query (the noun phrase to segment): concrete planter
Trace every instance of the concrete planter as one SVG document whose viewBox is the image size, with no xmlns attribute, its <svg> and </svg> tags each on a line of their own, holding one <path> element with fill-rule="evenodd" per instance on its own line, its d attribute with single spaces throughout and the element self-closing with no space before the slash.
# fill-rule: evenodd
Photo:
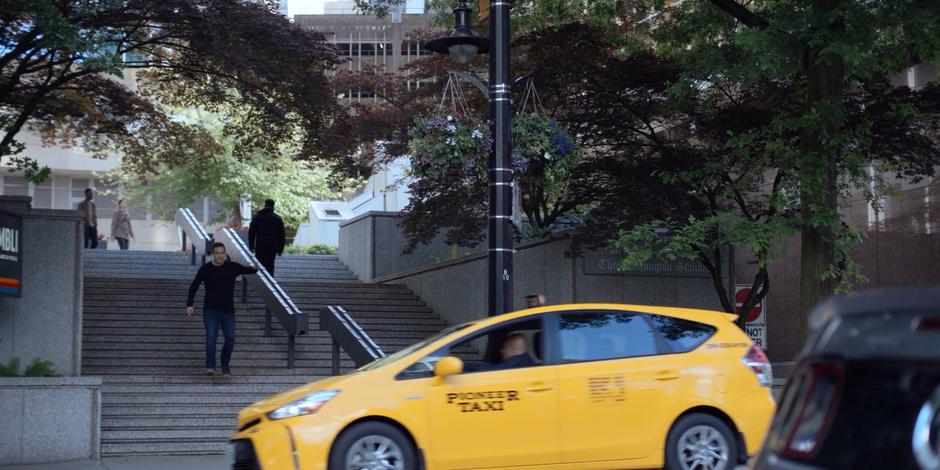
<svg viewBox="0 0 940 470">
<path fill-rule="evenodd" d="M 0 377 L 0 416 L 4 416 L 4 426 L 0 427 L 0 465 L 17 464 L 31 464 L 49 462 L 100 458 L 100 431 L 101 377 L 22 377 L 8 378 Z"/>
</svg>

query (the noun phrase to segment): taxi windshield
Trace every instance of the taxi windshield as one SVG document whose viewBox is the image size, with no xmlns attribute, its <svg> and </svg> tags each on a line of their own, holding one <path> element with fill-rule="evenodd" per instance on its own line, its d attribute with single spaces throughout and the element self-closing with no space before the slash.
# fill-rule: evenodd
<svg viewBox="0 0 940 470">
<path fill-rule="evenodd" d="M 357 371 L 367 371 L 376 369 L 395 362 L 404 357 L 450 334 L 461 330 L 473 325 L 475 323 L 471 322 L 449 327 L 432 336 L 392 354 L 376 360 L 362 367 Z"/>
</svg>

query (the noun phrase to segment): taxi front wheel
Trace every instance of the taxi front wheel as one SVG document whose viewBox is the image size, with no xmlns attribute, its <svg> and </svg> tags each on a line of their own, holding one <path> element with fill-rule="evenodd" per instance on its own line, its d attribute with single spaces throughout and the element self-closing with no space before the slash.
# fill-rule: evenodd
<svg viewBox="0 0 940 470">
<path fill-rule="evenodd" d="M 665 470 L 732 470 L 737 464 L 737 448 L 732 432 L 726 424 L 716 417 L 705 414 L 690 414 L 679 419 L 668 433 L 665 456 Z"/>
<path fill-rule="evenodd" d="M 418 470 L 416 452 L 409 439 L 398 429 L 388 424 L 380 422 L 365 422 L 355 425 L 342 433 L 335 443 L 331 451 L 329 461 L 329 470 L 358 470 L 362 469 L 387 470 Z"/>
</svg>

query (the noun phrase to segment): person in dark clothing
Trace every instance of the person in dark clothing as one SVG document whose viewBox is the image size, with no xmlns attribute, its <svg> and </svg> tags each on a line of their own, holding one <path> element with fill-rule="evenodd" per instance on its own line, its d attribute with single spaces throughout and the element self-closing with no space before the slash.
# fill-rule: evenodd
<svg viewBox="0 0 940 470">
<path fill-rule="evenodd" d="M 214 243 L 212 251 L 212 261 L 200 267 L 190 287 L 187 300 L 187 316 L 192 317 L 194 310 L 193 306 L 195 295 L 200 285 L 205 283 L 205 296 L 203 306 L 203 315 L 206 332 L 206 375 L 215 375 L 215 357 L 216 341 L 221 324 L 224 337 L 224 344 L 221 355 L 222 375 L 230 375 L 230 361 L 234 346 L 235 326 L 235 312 L 233 298 L 236 278 L 240 275 L 257 273 L 258 268 L 245 266 L 226 259 L 226 249 L 222 243 Z"/>
<path fill-rule="evenodd" d="M 274 264 L 276 256 L 282 255 L 286 242 L 285 226 L 282 219 L 274 211 L 274 201 L 269 199 L 265 201 L 265 207 L 254 215 L 249 227 L 248 243 L 250 249 L 269 274 L 274 275 Z"/>
<path fill-rule="evenodd" d="M 96 212 L 96 205 L 93 201 L 94 192 L 90 187 L 84 190 L 85 197 L 84 201 L 78 204 L 78 210 L 82 212 L 84 220 L 84 248 L 97 249 L 98 245 L 97 217 Z"/>
<path fill-rule="evenodd" d="M 534 366 L 537 364 L 528 354 L 527 340 L 525 335 L 521 333 L 514 333 L 507 336 L 503 342 L 500 352 L 502 360 L 499 364 L 484 364 L 479 370 L 486 371 L 492 371 Z"/>
</svg>

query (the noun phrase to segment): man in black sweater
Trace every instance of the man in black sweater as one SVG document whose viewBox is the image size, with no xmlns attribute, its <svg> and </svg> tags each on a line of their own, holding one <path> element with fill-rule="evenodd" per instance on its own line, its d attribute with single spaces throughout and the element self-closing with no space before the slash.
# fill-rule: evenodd
<svg viewBox="0 0 940 470">
<path fill-rule="evenodd" d="M 274 212 L 275 201 L 268 198 L 265 202 L 265 207 L 254 215 L 249 227 L 248 242 L 249 247 L 259 261 L 272 276 L 274 275 L 274 264 L 276 256 L 282 255 L 286 244 L 286 235 L 285 228 L 282 218 Z"/>
<path fill-rule="evenodd" d="M 220 324 L 225 338 L 221 359 L 222 371 L 223 375 L 230 375 L 230 361 L 234 345 L 235 327 L 235 312 L 233 300 L 235 280 L 240 275 L 257 273 L 258 269 L 244 266 L 226 259 L 226 249 L 222 243 L 214 243 L 212 251 L 212 261 L 202 266 L 198 271 L 190 287 L 187 302 L 187 315 L 191 317 L 194 311 L 194 297 L 201 283 L 205 283 L 205 295 L 203 307 L 203 314 L 206 333 L 206 375 L 215 375 L 215 356 L 216 342 Z"/>
<path fill-rule="evenodd" d="M 484 363 L 480 368 L 481 371 L 492 371 L 535 366 L 536 364 L 529 355 L 526 336 L 521 333 L 512 333 L 504 339 L 500 352 L 502 361 L 497 364 L 492 364 Z"/>
</svg>

